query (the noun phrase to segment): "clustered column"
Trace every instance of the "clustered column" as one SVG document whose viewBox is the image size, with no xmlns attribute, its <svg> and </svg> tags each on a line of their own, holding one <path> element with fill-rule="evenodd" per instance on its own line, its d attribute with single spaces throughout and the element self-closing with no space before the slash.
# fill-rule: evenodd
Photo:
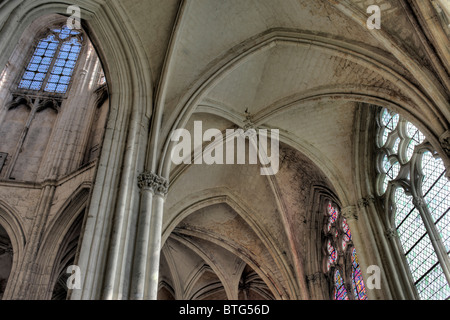
<svg viewBox="0 0 450 320">
<path fill-rule="evenodd" d="M 159 271 L 162 231 L 163 208 L 169 185 L 168 180 L 160 176 L 150 172 L 145 172 L 138 176 L 138 185 L 141 190 L 141 204 L 139 214 L 136 247 L 134 258 L 134 265 L 133 269 L 131 298 L 135 300 L 157 300 Z"/>
</svg>

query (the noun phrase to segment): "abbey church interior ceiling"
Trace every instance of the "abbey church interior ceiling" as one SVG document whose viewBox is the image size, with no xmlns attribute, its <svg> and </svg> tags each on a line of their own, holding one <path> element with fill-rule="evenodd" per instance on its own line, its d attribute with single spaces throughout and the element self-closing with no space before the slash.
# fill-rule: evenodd
<svg viewBox="0 0 450 320">
<path fill-rule="evenodd" d="M 439 300 L 450 299 L 450 181 L 450 98 L 450 6 L 446 0 L 99 0 L 46 1 L 12 0 L 0 2 L 0 225 L 0 299 L 145 300 Z"/>
</svg>

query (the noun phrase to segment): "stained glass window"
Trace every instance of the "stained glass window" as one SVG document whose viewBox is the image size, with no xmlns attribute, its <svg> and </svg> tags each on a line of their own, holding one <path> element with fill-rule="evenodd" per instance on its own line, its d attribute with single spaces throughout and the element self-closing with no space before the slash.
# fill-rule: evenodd
<svg viewBox="0 0 450 320">
<path fill-rule="evenodd" d="M 329 279 L 332 279 L 332 291 L 331 298 L 335 300 L 353 300 L 351 299 L 363 300 L 367 299 L 364 283 L 359 265 L 357 261 L 356 250 L 353 246 L 352 241 L 352 237 L 349 226 L 345 218 L 339 214 L 339 209 L 331 201 L 328 202 L 325 217 L 325 227 L 326 250 L 325 248 L 326 269 Z M 349 270 L 349 272 L 341 273 L 343 270 Z M 348 273 L 348 279 L 345 278 L 347 273 Z M 349 285 L 347 290 L 346 283 Z"/>
<path fill-rule="evenodd" d="M 30 90 L 61 94 L 66 93 L 77 61 L 82 47 L 81 43 L 82 39 L 79 31 L 69 29 L 66 25 L 60 28 L 52 29 L 47 36 L 39 41 L 27 67 L 19 83 L 18 88 Z"/>
<path fill-rule="evenodd" d="M 344 252 L 348 244 L 348 242 L 352 240 L 350 229 L 345 219 L 343 219 L 342 224 L 343 237 L 342 242 L 342 248 Z"/>
<path fill-rule="evenodd" d="M 352 276 L 351 274 L 353 291 L 355 297 L 359 300 L 367 300 L 366 290 L 358 261 L 356 250 L 357 249 L 353 248 L 351 257 L 352 265 Z"/>
<path fill-rule="evenodd" d="M 328 213 L 329 217 L 328 222 L 328 231 L 330 231 L 332 226 L 335 222 L 338 216 L 338 213 L 336 209 L 329 202 L 328 207 Z"/>
<path fill-rule="evenodd" d="M 335 289 L 334 290 L 334 300 L 349 300 L 347 291 L 344 285 L 344 281 L 339 270 L 336 270 L 334 276 Z"/>
<path fill-rule="evenodd" d="M 450 204 L 450 182 L 445 175 L 446 171 L 442 161 L 435 153 L 430 143 L 426 142 L 426 137 L 416 126 L 389 110 L 383 108 L 379 115 L 379 147 L 380 161 L 378 179 L 378 191 L 380 196 L 386 195 L 384 200 L 394 204 L 392 212 L 393 227 L 397 230 L 398 240 L 401 246 L 405 260 L 408 265 L 419 298 L 433 300 L 450 298 L 450 281 L 442 269 L 450 267 L 449 255 L 450 251 L 450 220 L 449 216 Z M 410 176 L 418 177 L 411 181 Z M 404 186 L 408 186 L 406 192 Z"/>
<path fill-rule="evenodd" d="M 336 250 L 333 246 L 331 240 L 329 240 L 327 245 L 328 255 L 328 260 L 327 264 L 328 270 L 329 270 L 331 266 L 335 264 L 337 260 L 337 254 Z"/>
</svg>

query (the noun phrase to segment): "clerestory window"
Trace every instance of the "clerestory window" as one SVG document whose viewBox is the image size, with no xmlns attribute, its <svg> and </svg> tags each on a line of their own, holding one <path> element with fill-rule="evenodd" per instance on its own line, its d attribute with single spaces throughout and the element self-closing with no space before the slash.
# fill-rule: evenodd
<svg viewBox="0 0 450 320">
<path fill-rule="evenodd" d="M 43 92 L 61 94 L 65 94 L 68 89 L 79 55 L 81 51 L 83 38 L 80 32 L 76 30 L 70 29 L 66 26 L 58 28 L 52 28 L 38 43 L 18 85 L 18 89 L 31 90 L 39 92 Z"/>
<path fill-rule="evenodd" d="M 392 241 L 398 241 L 402 250 L 402 258 L 409 268 L 410 276 L 418 295 L 421 299 L 440 300 L 450 298 L 450 264 L 449 260 L 450 246 L 450 183 L 445 175 L 446 171 L 443 162 L 427 141 L 425 135 L 412 124 L 399 115 L 386 109 L 382 109 L 378 116 L 378 126 L 377 145 L 378 149 L 377 168 L 378 172 L 377 183 L 378 194 L 384 201 L 387 212 L 387 223 L 397 236 Z"/>
</svg>

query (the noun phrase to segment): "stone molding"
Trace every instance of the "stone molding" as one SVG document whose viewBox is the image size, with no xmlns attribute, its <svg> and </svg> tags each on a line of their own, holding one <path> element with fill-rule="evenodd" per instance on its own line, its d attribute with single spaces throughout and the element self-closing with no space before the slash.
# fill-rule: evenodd
<svg viewBox="0 0 450 320">
<path fill-rule="evenodd" d="M 342 216 L 348 221 L 357 220 L 358 220 L 358 214 L 357 207 L 355 206 L 347 206 L 349 207 L 342 208 L 341 211 Z"/>
</svg>

